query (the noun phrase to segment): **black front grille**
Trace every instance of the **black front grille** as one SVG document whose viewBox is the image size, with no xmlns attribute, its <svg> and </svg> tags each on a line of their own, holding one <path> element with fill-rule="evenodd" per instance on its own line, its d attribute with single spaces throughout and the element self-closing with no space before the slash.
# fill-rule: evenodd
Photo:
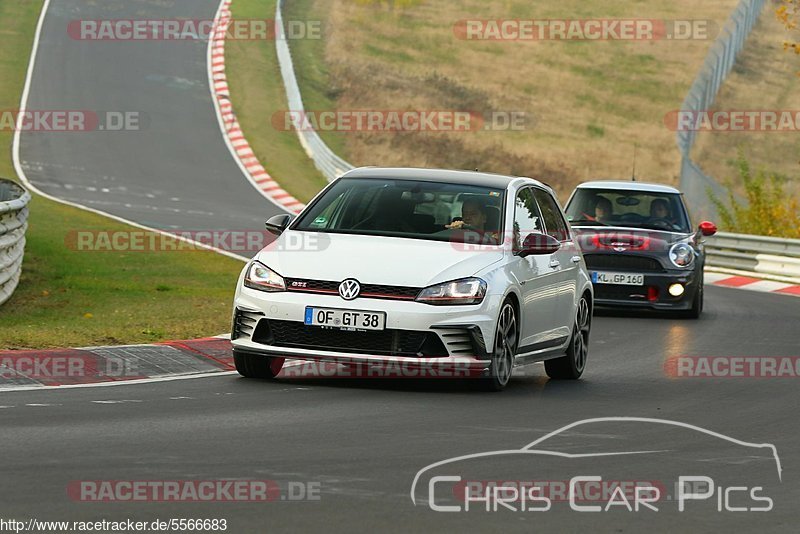
<svg viewBox="0 0 800 534">
<path fill-rule="evenodd" d="M 629 270 L 647 272 L 663 272 L 664 270 L 660 262 L 654 258 L 624 253 L 617 254 L 584 254 L 584 258 L 589 269 L 596 269 Z"/>
<path fill-rule="evenodd" d="M 360 298 L 373 298 L 403 300 L 414 300 L 422 289 L 417 287 L 384 285 L 378 284 L 361 284 Z M 292 278 L 285 279 L 288 291 L 337 294 L 341 281 L 331 281 Z"/>
<path fill-rule="evenodd" d="M 437 357 L 448 356 L 447 351 L 437 335 L 430 332 L 386 329 L 381 331 L 350 331 L 310 326 L 294 321 L 268 320 L 261 321 L 252 341 L 280 347 L 325 350 L 340 352 L 379 355 L 421 357 Z"/>
<path fill-rule="evenodd" d="M 596 299 L 621 300 L 628 300 L 640 302 L 647 302 L 647 286 L 618 285 L 596 284 L 594 287 L 594 295 Z"/>
</svg>

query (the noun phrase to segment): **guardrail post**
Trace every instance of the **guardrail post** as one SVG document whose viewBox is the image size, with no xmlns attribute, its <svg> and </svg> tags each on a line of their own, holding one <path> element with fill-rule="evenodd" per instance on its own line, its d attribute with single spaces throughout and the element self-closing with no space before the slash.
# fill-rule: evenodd
<svg viewBox="0 0 800 534">
<path fill-rule="evenodd" d="M 31 198 L 30 193 L 22 186 L 12 181 L 0 178 L 0 305 L 8 300 L 18 285 L 21 273 L 25 242 L 25 233 L 27 229 L 28 205 Z"/>
</svg>

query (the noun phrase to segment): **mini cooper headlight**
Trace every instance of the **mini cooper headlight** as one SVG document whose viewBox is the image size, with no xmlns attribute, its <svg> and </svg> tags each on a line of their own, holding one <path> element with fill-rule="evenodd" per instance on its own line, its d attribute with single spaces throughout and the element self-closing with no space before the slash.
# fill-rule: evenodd
<svg viewBox="0 0 800 534">
<path fill-rule="evenodd" d="M 690 266 L 694 260 L 694 251 L 691 246 L 685 243 L 679 243 L 672 246 L 669 252 L 670 261 L 676 266 L 682 268 Z"/>
<path fill-rule="evenodd" d="M 478 304 L 482 301 L 486 293 L 487 284 L 484 280 L 477 278 L 465 278 L 428 287 L 422 290 L 417 297 L 417 301 L 435 305 L 459 305 Z"/>
<path fill-rule="evenodd" d="M 274 271 L 261 263 L 257 261 L 253 261 L 250 265 L 244 278 L 244 285 L 250 288 L 259 290 L 272 292 L 281 291 L 285 291 L 286 287 L 284 279 Z"/>
</svg>

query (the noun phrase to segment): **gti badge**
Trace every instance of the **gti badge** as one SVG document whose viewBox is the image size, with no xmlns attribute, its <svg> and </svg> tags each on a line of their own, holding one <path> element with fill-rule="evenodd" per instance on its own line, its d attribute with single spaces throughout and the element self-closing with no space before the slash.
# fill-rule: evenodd
<svg viewBox="0 0 800 534">
<path fill-rule="evenodd" d="M 340 283 L 338 290 L 341 297 L 345 300 L 352 300 L 356 298 L 360 293 L 361 288 L 359 282 L 354 279 L 347 279 Z"/>
</svg>

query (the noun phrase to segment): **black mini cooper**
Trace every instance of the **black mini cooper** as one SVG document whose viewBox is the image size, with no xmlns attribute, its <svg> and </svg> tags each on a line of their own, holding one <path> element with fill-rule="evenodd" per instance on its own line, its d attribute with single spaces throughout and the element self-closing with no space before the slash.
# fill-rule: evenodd
<svg viewBox="0 0 800 534">
<path fill-rule="evenodd" d="M 697 229 L 692 227 L 682 194 L 673 187 L 639 182 L 609 181 L 594 181 L 580 184 L 570 197 L 565 211 L 576 234 L 594 285 L 596 306 L 647 308 L 658 310 L 674 310 L 684 317 L 699 318 L 703 308 L 703 270 L 705 261 L 703 237 L 713 235 L 718 231 L 712 222 L 702 222 Z"/>
</svg>

